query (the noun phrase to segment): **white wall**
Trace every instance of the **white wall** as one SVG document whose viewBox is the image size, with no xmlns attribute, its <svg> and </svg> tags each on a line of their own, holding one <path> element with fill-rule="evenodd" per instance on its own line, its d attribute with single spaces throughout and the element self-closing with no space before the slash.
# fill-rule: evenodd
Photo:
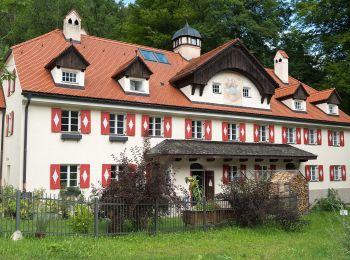
<svg viewBox="0 0 350 260">
<path fill-rule="evenodd" d="M 217 104 L 221 104 L 233 106 L 254 107 L 254 108 L 269 109 L 270 107 L 266 100 L 261 105 L 261 96 L 258 90 L 252 82 L 248 78 L 243 75 L 236 72 L 229 71 L 225 71 L 219 73 L 210 79 L 207 84 L 204 88 L 203 94 L 204 95 L 200 96 L 198 88 L 193 96 L 191 93 L 191 87 L 190 85 L 180 89 L 191 101 Z M 213 83 L 221 83 L 222 93 L 218 94 L 213 93 L 212 86 Z M 249 87 L 251 90 L 251 98 L 243 98 L 242 91 L 243 87 Z"/>
</svg>

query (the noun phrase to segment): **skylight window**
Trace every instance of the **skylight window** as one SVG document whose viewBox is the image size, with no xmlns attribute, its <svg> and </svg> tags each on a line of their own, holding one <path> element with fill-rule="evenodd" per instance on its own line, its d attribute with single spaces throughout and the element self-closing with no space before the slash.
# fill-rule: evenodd
<svg viewBox="0 0 350 260">
<path fill-rule="evenodd" d="M 169 64 L 169 62 L 165 54 L 161 53 L 156 53 L 151 51 L 145 50 L 140 50 L 141 53 L 144 59 L 150 61 L 162 63 L 167 64 Z"/>
</svg>

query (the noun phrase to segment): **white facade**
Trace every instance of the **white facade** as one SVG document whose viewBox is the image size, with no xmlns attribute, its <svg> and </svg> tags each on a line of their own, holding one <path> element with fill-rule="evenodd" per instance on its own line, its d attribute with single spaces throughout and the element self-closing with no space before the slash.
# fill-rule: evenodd
<svg viewBox="0 0 350 260">
<path fill-rule="evenodd" d="M 282 56 L 282 55 L 279 50 L 275 55 L 274 60 L 274 71 L 276 75 L 282 82 L 287 84 L 288 82 L 289 75 L 288 62 L 288 58 Z"/>
</svg>

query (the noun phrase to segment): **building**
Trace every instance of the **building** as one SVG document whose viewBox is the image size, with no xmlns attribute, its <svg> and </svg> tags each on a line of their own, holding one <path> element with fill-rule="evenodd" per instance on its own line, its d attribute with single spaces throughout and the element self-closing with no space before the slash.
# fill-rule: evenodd
<svg viewBox="0 0 350 260">
<path fill-rule="evenodd" d="M 341 100 L 335 88 L 318 91 L 288 75 L 289 56 L 281 50 L 274 55 L 274 69 L 264 68 L 239 39 L 232 40 L 201 56 L 202 39 L 199 32 L 188 25 L 175 33 L 173 39 L 173 52 L 86 35 L 81 26 L 81 18 L 74 9 L 64 19 L 63 31 L 58 29 L 12 47 L 6 58 L 6 67 L 16 75 L 15 80 L 3 82 L 0 105 L 2 109 L 1 185 L 11 184 L 29 191 L 41 187 L 53 192 L 63 187 L 78 186 L 87 193 L 92 184 L 106 186 L 115 177 L 118 167 L 111 155 L 141 144 L 144 136 L 150 136 L 152 148 L 150 155 L 173 160 L 177 183 L 185 185 L 184 179 L 191 173 L 201 177 L 209 199 L 221 190 L 221 185 L 227 183 L 240 171 L 259 171 L 263 173 L 269 170 L 298 169 L 309 180 L 310 200 L 327 195 L 327 188 L 336 188 L 345 201 L 350 202 L 350 183 L 346 176 L 346 169 L 350 167 L 350 117 L 338 108 Z"/>
</svg>

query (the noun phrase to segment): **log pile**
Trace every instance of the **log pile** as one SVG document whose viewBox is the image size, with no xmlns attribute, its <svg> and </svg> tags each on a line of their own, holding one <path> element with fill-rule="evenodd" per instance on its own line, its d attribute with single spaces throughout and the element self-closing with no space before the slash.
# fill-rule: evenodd
<svg viewBox="0 0 350 260">
<path fill-rule="evenodd" d="M 285 197 L 290 197 L 296 195 L 297 201 L 297 208 L 298 212 L 302 214 L 307 212 L 309 208 L 309 194 L 308 183 L 306 179 L 299 173 L 287 171 L 281 171 L 273 174 L 270 179 L 272 186 L 272 190 L 271 194 L 276 195 L 281 198 Z"/>
</svg>

